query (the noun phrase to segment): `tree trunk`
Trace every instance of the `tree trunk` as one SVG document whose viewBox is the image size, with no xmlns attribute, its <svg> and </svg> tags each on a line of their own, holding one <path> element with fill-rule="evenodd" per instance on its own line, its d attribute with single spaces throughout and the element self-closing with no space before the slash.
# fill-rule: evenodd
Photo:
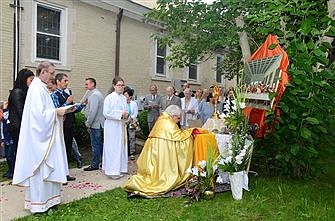
<svg viewBox="0 0 335 221">
<path fill-rule="evenodd" d="M 243 59 L 243 63 L 247 63 L 245 62 L 250 58 L 251 54 L 250 47 L 249 45 L 247 33 L 245 31 L 237 33 L 239 34 L 239 40 L 242 53 Z M 235 19 L 235 20 L 237 27 L 243 28 L 244 26 L 244 22 L 243 17 L 241 14 L 240 16 Z"/>
</svg>

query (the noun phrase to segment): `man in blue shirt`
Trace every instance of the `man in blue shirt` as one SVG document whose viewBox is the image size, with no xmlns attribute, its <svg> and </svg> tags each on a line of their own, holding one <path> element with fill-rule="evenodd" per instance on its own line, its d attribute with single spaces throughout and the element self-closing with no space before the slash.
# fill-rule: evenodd
<svg viewBox="0 0 335 221">
<path fill-rule="evenodd" d="M 78 168 L 82 168 L 82 162 L 81 155 L 78 150 L 72 149 L 73 133 L 73 128 L 75 120 L 75 113 L 81 111 L 85 105 L 85 103 L 82 103 L 78 105 L 77 104 L 75 112 L 72 112 L 65 115 L 65 119 L 63 123 L 64 138 L 66 149 L 68 160 L 71 153 L 75 160 Z M 55 76 L 57 86 L 56 90 L 52 93 L 51 92 L 51 97 L 53 101 L 56 108 L 67 106 L 73 104 L 73 98 L 71 90 L 68 90 L 68 94 L 66 91 L 68 86 L 68 77 L 65 73 L 60 73 Z M 70 181 L 76 178 L 69 176 L 66 178 Z"/>
</svg>

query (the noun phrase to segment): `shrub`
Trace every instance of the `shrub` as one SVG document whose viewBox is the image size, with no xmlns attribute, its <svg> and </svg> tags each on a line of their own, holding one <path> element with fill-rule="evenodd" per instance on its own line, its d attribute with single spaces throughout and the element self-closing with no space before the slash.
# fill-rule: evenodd
<svg viewBox="0 0 335 221">
<path fill-rule="evenodd" d="M 90 139 L 89 134 L 85 125 L 86 118 L 82 112 L 80 112 L 75 114 L 76 118 L 74 126 L 74 136 L 76 140 L 79 145 L 86 145 L 90 143 Z"/>
<path fill-rule="evenodd" d="M 141 130 L 139 136 L 143 137 L 145 140 L 149 134 L 149 129 L 147 119 L 147 113 L 148 111 L 146 110 L 144 110 L 140 112 L 138 116 L 138 121 L 140 125 Z"/>
</svg>

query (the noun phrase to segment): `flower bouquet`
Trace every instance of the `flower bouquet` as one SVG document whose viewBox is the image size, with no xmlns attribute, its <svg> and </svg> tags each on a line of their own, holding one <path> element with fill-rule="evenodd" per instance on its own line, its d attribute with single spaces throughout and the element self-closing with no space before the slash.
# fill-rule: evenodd
<svg viewBox="0 0 335 221">
<path fill-rule="evenodd" d="M 212 155 L 211 150 L 212 149 L 208 148 L 208 155 L 207 160 L 208 161 L 204 160 L 199 161 L 198 165 L 194 167 L 187 170 L 187 172 L 192 174 L 193 175 L 189 181 L 188 180 L 187 186 L 186 188 L 192 191 L 193 191 L 191 198 L 197 200 L 201 198 L 209 199 L 214 197 L 215 190 L 215 186 L 216 178 L 218 174 L 218 170 L 217 159 L 214 159 Z"/>
<path fill-rule="evenodd" d="M 231 187 L 234 197 L 234 190 L 232 178 L 233 175 L 237 174 L 241 177 L 238 182 L 239 190 L 239 196 L 233 198 L 241 200 L 242 196 L 243 176 L 246 181 L 248 176 L 242 171 L 246 170 L 249 165 L 252 153 L 253 147 L 253 139 L 249 133 L 249 120 L 243 113 L 243 109 L 245 106 L 244 100 L 245 102 L 244 94 L 240 88 L 236 87 L 234 91 L 235 93 L 234 97 L 235 99 L 236 109 L 225 117 L 225 121 L 230 131 L 231 135 L 225 146 L 224 150 L 221 153 L 218 161 L 218 165 L 221 170 L 225 172 L 230 172 L 230 177 Z M 245 189 L 248 189 L 246 185 Z"/>
</svg>

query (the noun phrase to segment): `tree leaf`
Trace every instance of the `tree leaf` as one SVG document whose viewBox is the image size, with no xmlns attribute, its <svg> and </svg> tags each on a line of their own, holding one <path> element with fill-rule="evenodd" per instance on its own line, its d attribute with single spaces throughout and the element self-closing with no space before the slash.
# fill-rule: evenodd
<svg viewBox="0 0 335 221">
<path fill-rule="evenodd" d="M 311 137 L 311 131 L 309 129 L 305 128 L 301 128 L 300 133 L 300 134 L 303 138 L 307 139 Z"/>
<path fill-rule="evenodd" d="M 272 44 L 270 45 L 269 45 L 268 49 L 271 50 L 275 49 L 276 48 L 278 44 Z"/>
<path fill-rule="evenodd" d="M 312 117 L 309 117 L 305 118 L 306 121 L 311 124 L 315 125 L 320 123 L 318 119 Z"/>
</svg>

